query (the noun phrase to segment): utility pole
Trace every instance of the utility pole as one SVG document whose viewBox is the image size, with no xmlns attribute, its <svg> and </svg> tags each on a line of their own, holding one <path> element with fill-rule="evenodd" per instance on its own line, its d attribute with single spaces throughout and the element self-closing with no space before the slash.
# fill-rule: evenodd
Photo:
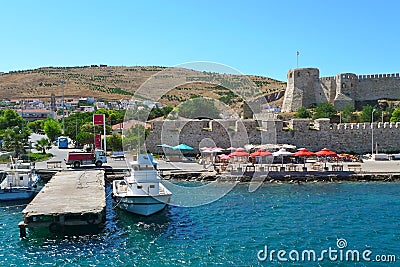
<svg viewBox="0 0 400 267">
<path fill-rule="evenodd" d="M 77 148 L 77 141 L 78 127 L 78 115 L 77 114 L 79 113 L 75 113 L 76 115 L 76 129 L 75 134 L 76 132 L 75 139 L 75 148 Z"/>
<path fill-rule="evenodd" d="M 65 117 L 64 110 L 64 83 L 66 82 L 62 81 L 61 80 L 62 86 L 62 129 L 63 135 L 65 134 L 65 130 L 64 117 Z"/>
<path fill-rule="evenodd" d="M 373 114 L 374 116 L 375 109 L 372 110 L 371 123 L 371 158 L 374 153 L 374 130 L 373 126 L 374 127 L 373 123 L 374 119 Z"/>
</svg>

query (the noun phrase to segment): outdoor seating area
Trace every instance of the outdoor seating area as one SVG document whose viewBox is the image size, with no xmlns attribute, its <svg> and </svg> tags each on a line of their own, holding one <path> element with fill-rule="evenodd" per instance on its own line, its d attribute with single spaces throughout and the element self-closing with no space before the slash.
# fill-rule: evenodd
<svg viewBox="0 0 400 267">
<path fill-rule="evenodd" d="M 163 148 L 164 154 L 161 158 L 171 162 L 185 162 L 187 161 L 196 162 L 202 166 L 203 170 L 212 170 L 218 173 L 255 172 L 261 173 L 272 172 L 321 172 L 330 171 L 334 172 L 353 171 L 362 171 L 362 165 L 358 163 L 358 157 L 348 154 L 339 154 L 324 147 L 320 151 L 314 152 L 310 151 L 306 148 L 297 148 L 293 145 L 285 144 L 282 145 L 276 144 L 257 145 L 259 146 L 247 145 L 244 147 L 232 147 L 225 148 L 214 146 L 204 146 L 199 148 L 200 153 L 194 158 L 194 148 L 183 143 L 175 146 L 165 144 L 157 145 Z"/>
<path fill-rule="evenodd" d="M 296 147 L 289 145 L 275 145 L 268 148 L 265 144 L 263 149 L 261 146 L 256 147 L 252 146 L 241 147 L 237 148 L 231 147 L 225 149 L 218 147 L 200 147 L 201 155 L 199 162 L 206 168 L 206 166 L 214 166 L 214 170 L 221 172 L 294 172 L 315 171 L 319 172 L 328 171 L 336 172 L 351 171 L 361 171 L 361 164 L 345 164 L 346 161 L 351 162 L 355 161 L 356 157 L 349 154 L 339 154 L 326 148 L 316 152 L 312 152 L 305 148 L 296 149 Z"/>
</svg>

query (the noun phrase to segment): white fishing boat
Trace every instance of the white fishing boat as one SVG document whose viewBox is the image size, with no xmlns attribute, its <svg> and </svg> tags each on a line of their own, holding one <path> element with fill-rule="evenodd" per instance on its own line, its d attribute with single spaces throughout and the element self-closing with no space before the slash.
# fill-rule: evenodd
<svg viewBox="0 0 400 267">
<path fill-rule="evenodd" d="M 39 191 L 37 184 L 39 183 L 40 179 L 39 175 L 35 173 L 31 166 L 24 165 L 17 162 L 12 162 L 9 169 L 2 171 L 1 176 L 3 179 L 0 185 L 0 201 L 19 200 L 24 200 L 33 198 Z"/>
<path fill-rule="evenodd" d="M 157 172 L 157 162 L 154 161 L 152 155 L 148 154 L 139 154 L 136 161 L 130 162 L 130 167 L 131 171 L 129 176 L 127 176 L 122 180 L 117 180 L 113 181 L 113 195 L 118 207 L 133 213 L 141 215 L 148 216 L 162 210 L 169 203 L 172 193 L 161 183 L 161 179 Z"/>
</svg>

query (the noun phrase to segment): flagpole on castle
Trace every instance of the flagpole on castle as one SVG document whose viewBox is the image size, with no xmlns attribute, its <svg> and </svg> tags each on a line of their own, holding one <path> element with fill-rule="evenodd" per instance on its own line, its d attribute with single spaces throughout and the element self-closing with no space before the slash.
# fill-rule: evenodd
<svg viewBox="0 0 400 267">
<path fill-rule="evenodd" d="M 299 52 L 299 51 L 296 52 L 297 64 L 297 69 L 298 67 L 298 58 L 300 53 Z"/>
</svg>

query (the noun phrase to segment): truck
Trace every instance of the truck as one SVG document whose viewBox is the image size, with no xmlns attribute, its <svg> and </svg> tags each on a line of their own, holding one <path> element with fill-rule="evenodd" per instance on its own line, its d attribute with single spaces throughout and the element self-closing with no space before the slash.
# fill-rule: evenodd
<svg viewBox="0 0 400 267">
<path fill-rule="evenodd" d="M 67 165 L 71 165 L 76 168 L 79 168 L 81 165 L 85 165 L 94 164 L 98 167 L 101 167 L 103 163 L 107 163 L 106 154 L 104 150 L 102 150 L 96 149 L 95 151 L 91 152 L 69 152 L 68 155 L 66 162 Z"/>
</svg>

